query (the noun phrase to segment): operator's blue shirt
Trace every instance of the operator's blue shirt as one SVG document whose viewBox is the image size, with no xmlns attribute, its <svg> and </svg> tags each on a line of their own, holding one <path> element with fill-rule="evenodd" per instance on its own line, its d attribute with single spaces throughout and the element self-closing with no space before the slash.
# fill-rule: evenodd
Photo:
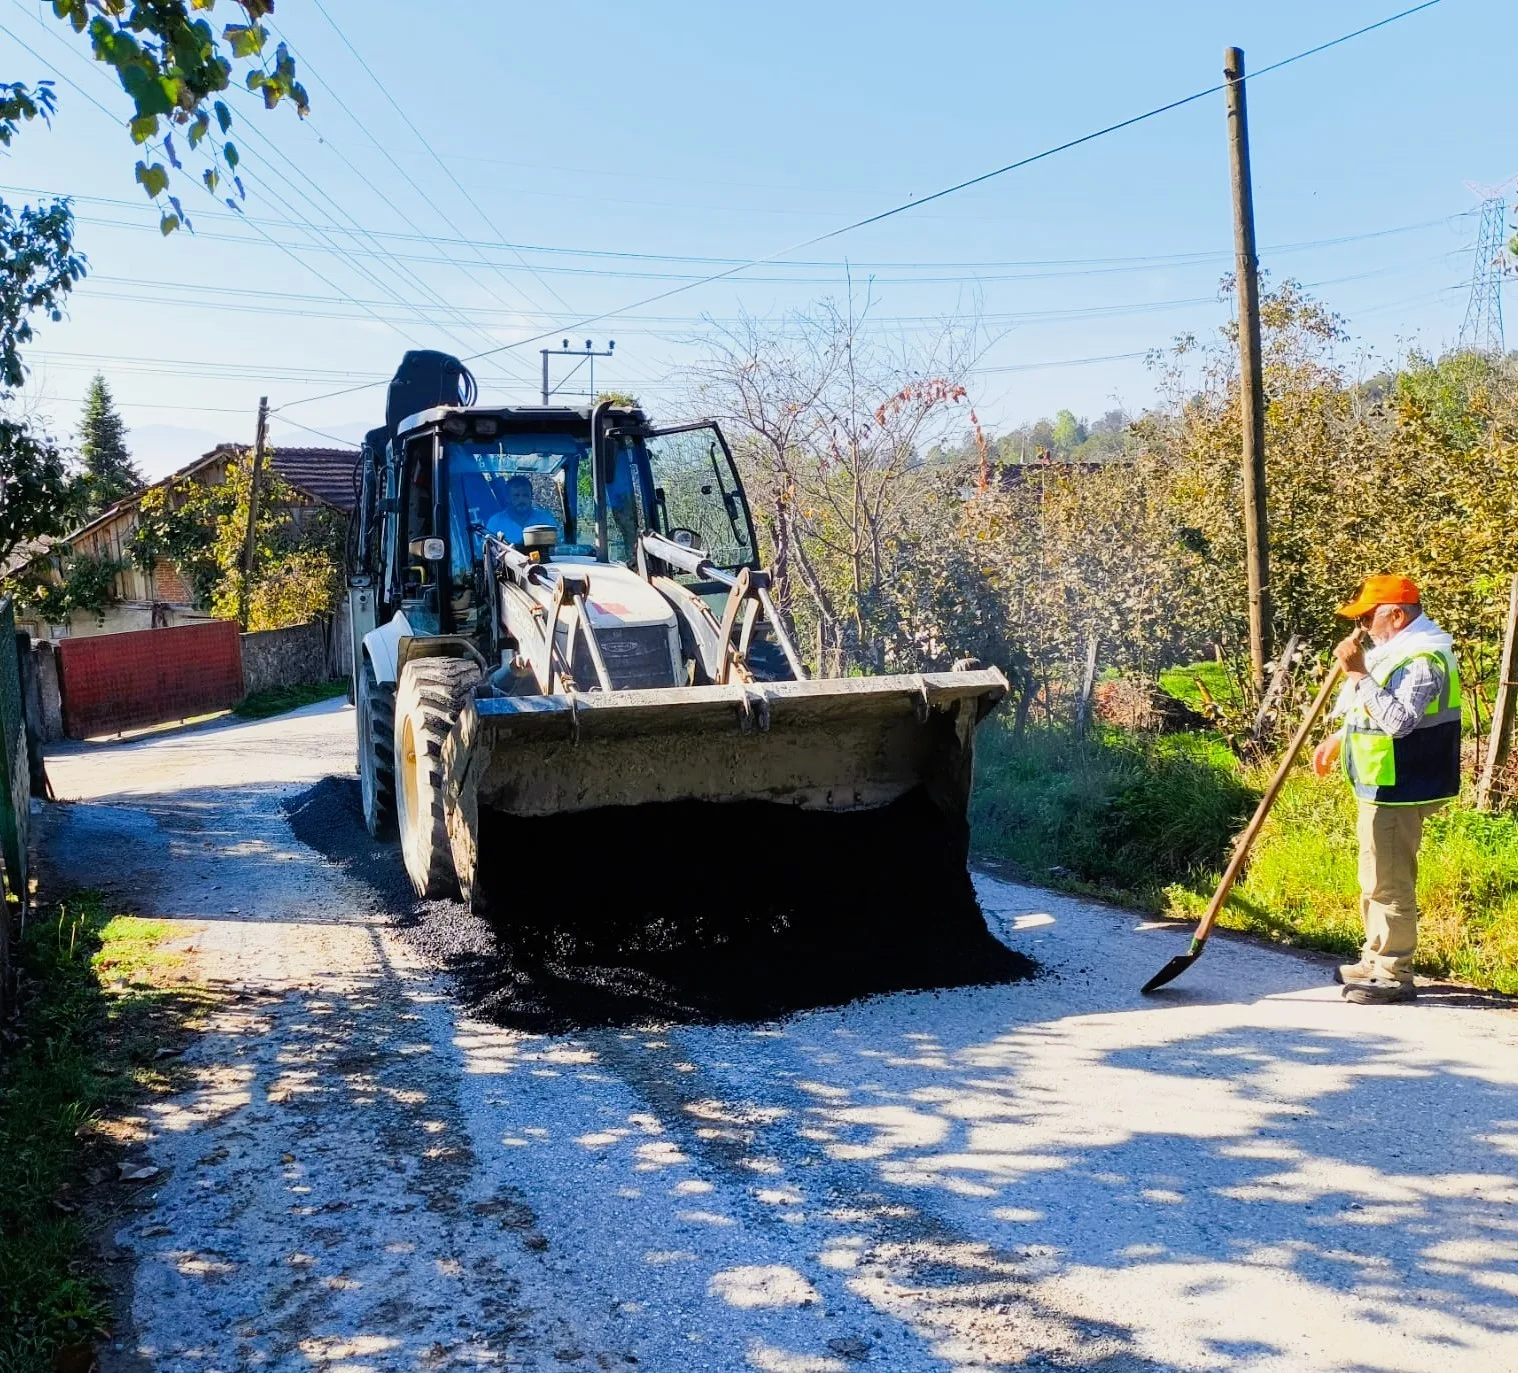
<svg viewBox="0 0 1518 1373">
<path fill-rule="evenodd" d="M 524 527 L 539 524 L 553 526 L 562 537 L 562 529 L 557 518 L 545 509 L 534 505 L 525 518 L 519 521 L 510 511 L 503 509 L 492 515 L 487 522 L 487 531 L 504 539 L 509 543 L 519 543 L 522 539 Z"/>
</svg>

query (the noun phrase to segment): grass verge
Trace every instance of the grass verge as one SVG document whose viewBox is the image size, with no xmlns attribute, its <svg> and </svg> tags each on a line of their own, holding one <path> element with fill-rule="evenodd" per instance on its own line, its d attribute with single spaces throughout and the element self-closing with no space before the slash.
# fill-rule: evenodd
<svg viewBox="0 0 1518 1373">
<path fill-rule="evenodd" d="M 347 694 L 349 683 L 345 678 L 329 682 L 270 688 L 250 695 L 234 708 L 233 714 L 246 719 L 264 719 L 308 705 Z"/>
<path fill-rule="evenodd" d="M 972 842 L 978 852 L 1005 860 L 1031 881 L 1055 884 L 1156 908 L 1171 884 L 1195 879 L 1204 873 L 1250 811 L 1257 796 L 1232 768 L 1232 754 L 1214 735 L 1141 735 L 1103 727 L 1081 740 L 1064 727 L 1028 727 L 1019 739 L 1008 720 L 998 715 L 983 727 L 977 741 L 977 783 L 971 806 Z"/>
<path fill-rule="evenodd" d="M 1007 860 L 1029 881 L 1072 889 L 1191 920 L 1202 912 L 1226 860 L 1231 838 L 1246 823 L 1272 767 L 1241 765 L 1213 735 L 1139 736 L 1106 729 L 1081 742 L 1064 730 L 1029 728 L 1020 740 L 999 717 L 981 730 L 971 838 L 977 852 Z M 1289 778 L 1219 923 L 1285 943 L 1350 955 L 1360 947 L 1354 800 L 1340 777 L 1317 780 L 1303 764 Z M 1456 803 L 1433 816 L 1426 829 L 1420 860 L 1419 971 L 1509 993 L 1518 993 L 1518 816 L 1483 814 Z"/>
<path fill-rule="evenodd" d="M 98 894 L 82 891 L 29 922 L 19 952 L 21 1003 L 15 1038 L 0 1061 L 0 1157 L 6 1161 L 5 1185 L 0 1188 L 0 1369 L 21 1373 L 51 1369 L 102 1337 L 110 1318 L 109 1294 L 90 1258 L 93 1238 L 118 1206 L 130 1198 L 129 1185 L 118 1183 L 116 1161 L 135 1135 L 126 1111 L 138 1100 L 177 1089 L 185 1070 L 159 1053 L 209 1009 L 210 994 L 183 980 L 182 958 L 161 948 L 174 929 L 165 923 L 109 914 Z"/>
</svg>

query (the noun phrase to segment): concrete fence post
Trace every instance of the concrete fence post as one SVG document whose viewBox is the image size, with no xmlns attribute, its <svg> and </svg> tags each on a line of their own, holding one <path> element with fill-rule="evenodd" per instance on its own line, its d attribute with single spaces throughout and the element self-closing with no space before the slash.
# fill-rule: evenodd
<svg viewBox="0 0 1518 1373">
<path fill-rule="evenodd" d="M 0 599 L 0 859 L 3 863 L 5 896 L 24 905 L 28 895 L 28 827 L 31 789 L 18 654 L 18 644 L 11 598 Z M 10 901 L 0 902 L 0 1002 L 7 997 L 11 984 Z"/>
<path fill-rule="evenodd" d="M 30 793 L 34 797 L 46 797 L 47 785 L 43 758 L 42 705 L 34 653 L 29 634 L 18 631 L 15 636 L 29 768 Z"/>
</svg>

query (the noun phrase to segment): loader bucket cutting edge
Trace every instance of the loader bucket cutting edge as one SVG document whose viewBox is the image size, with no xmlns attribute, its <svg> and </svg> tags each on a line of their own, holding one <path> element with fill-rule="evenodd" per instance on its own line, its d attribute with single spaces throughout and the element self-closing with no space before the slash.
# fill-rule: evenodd
<svg viewBox="0 0 1518 1373">
<path fill-rule="evenodd" d="M 962 819 L 967 812 L 974 728 L 1008 689 L 1000 672 L 989 670 L 925 675 L 701 687 L 477 700 L 460 720 L 454 769 L 459 790 L 471 790 L 477 806 L 519 815 L 540 815 L 653 802 L 760 800 L 824 810 L 857 810 L 885 805 L 920 784 L 951 818 Z"/>
</svg>

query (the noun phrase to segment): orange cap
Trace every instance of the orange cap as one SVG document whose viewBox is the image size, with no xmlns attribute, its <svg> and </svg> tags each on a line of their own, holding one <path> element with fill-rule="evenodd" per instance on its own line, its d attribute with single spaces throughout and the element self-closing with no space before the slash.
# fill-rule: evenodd
<svg viewBox="0 0 1518 1373">
<path fill-rule="evenodd" d="M 1353 599 L 1338 608 L 1336 613 L 1342 617 L 1354 619 L 1369 613 L 1381 605 L 1415 605 L 1421 602 L 1420 590 L 1410 578 L 1394 575 L 1374 575 L 1363 581 Z"/>
</svg>

